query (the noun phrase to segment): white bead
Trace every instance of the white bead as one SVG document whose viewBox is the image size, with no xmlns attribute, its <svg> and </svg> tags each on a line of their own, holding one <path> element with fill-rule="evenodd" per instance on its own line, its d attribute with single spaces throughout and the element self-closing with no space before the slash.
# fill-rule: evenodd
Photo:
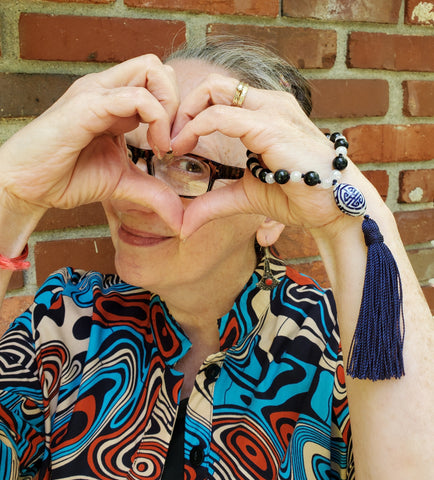
<svg viewBox="0 0 434 480">
<path fill-rule="evenodd" d="M 332 187 L 333 185 L 333 179 L 330 177 L 327 178 L 321 181 L 321 184 L 322 188 L 327 189 Z"/>
<path fill-rule="evenodd" d="M 339 181 L 341 179 L 342 175 L 342 173 L 338 170 L 333 170 L 331 174 L 331 179 Z"/>
<path fill-rule="evenodd" d="M 344 156 L 348 155 L 347 154 L 347 148 L 343 146 L 340 146 L 336 148 L 335 151 L 337 155 L 342 154 Z"/>
<path fill-rule="evenodd" d="M 302 177 L 302 173 L 298 171 L 292 171 L 290 175 L 290 179 L 291 181 L 296 183 L 301 181 Z"/>
<path fill-rule="evenodd" d="M 275 183 L 274 174 L 271 172 L 270 172 L 266 174 L 265 179 L 265 180 L 267 184 L 271 184 Z"/>
</svg>

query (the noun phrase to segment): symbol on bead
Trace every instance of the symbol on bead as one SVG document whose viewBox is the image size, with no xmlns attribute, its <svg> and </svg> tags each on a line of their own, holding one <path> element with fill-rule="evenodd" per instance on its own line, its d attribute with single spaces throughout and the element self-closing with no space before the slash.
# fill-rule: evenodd
<svg viewBox="0 0 434 480">
<path fill-rule="evenodd" d="M 349 184 L 343 183 L 336 185 L 333 191 L 334 195 L 335 201 L 339 209 L 346 214 L 352 216 L 360 216 L 364 214 L 366 210 L 366 201 L 362 193 L 355 187 Z"/>
</svg>

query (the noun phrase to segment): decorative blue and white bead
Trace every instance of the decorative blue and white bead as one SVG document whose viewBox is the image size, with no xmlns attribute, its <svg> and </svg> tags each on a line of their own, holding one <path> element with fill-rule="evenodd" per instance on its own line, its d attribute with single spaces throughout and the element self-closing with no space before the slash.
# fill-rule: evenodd
<svg viewBox="0 0 434 480">
<path fill-rule="evenodd" d="M 336 185 L 333 191 L 336 204 L 341 211 L 348 215 L 353 216 L 362 216 L 366 211 L 366 201 L 361 191 L 352 185 L 344 183 L 341 183 Z"/>
</svg>

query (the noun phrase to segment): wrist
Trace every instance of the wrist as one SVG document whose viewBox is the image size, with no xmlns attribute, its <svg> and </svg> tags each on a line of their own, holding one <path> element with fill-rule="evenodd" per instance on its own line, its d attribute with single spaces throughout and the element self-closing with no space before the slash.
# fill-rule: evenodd
<svg viewBox="0 0 434 480">
<path fill-rule="evenodd" d="M 41 207 L 32 207 L 24 202 L 12 202 L 7 199 L 3 191 L 0 194 L 0 254 L 6 257 L 14 258 L 21 255 L 30 237 L 46 210 Z"/>
</svg>

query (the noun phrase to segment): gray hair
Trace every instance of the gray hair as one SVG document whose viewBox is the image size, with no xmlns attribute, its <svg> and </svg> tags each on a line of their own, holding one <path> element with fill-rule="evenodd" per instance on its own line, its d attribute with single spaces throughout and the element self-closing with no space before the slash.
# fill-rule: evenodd
<svg viewBox="0 0 434 480">
<path fill-rule="evenodd" d="M 240 81 L 244 81 L 254 87 L 269 90 L 286 91 L 293 94 L 305 112 L 309 116 L 312 109 L 311 92 L 308 82 L 295 67 L 275 53 L 264 46 L 249 39 L 224 36 L 208 36 L 205 44 L 196 45 L 186 44 L 171 54 L 166 60 L 179 59 L 197 59 L 212 64 L 220 66 L 235 74 Z"/>
</svg>

